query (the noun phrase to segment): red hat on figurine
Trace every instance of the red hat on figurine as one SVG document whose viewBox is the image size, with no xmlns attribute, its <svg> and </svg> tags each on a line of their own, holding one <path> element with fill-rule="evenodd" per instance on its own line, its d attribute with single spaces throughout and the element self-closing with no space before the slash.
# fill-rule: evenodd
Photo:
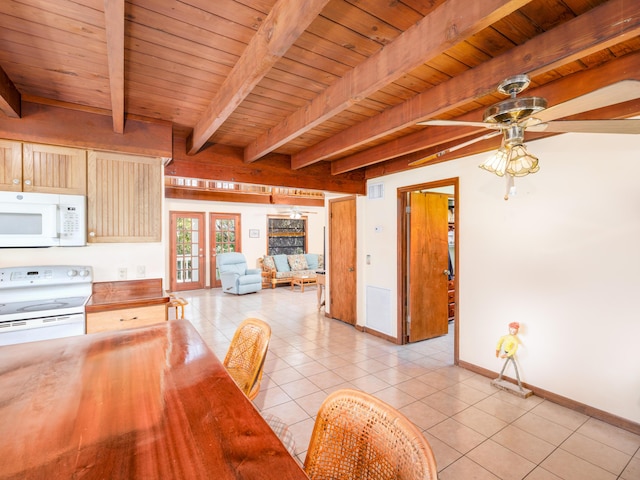
<svg viewBox="0 0 640 480">
<path fill-rule="evenodd" d="M 519 322 L 512 322 L 509 324 L 509 328 L 519 329 L 520 327 L 520 326 Z"/>
</svg>

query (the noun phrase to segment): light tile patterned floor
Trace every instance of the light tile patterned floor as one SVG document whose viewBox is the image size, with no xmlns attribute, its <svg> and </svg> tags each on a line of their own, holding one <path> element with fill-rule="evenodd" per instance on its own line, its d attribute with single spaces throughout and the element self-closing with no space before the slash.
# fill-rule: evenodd
<svg viewBox="0 0 640 480">
<path fill-rule="evenodd" d="M 453 335 L 404 346 L 398 346 L 356 330 L 352 326 L 327 318 L 316 309 L 316 288 L 306 288 L 304 293 L 280 287 L 242 296 L 223 294 L 220 289 L 179 292 L 189 303 L 185 310 L 187 319 L 192 322 L 219 359 L 224 357 L 236 327 L 246 317 L 257 317 L 267 321 L 272 327 L 272 336 L 260 393 L 253 403 L 264 413 L 272 413 L 287 423 L 295 438 L 298 459 L 303 462 L 317 410 L 328 393 L 341 388 L 356 388 L 372 394 L 399 409 L 423 431 L 436 454 L 440 480 L 487 479 L 518 480 L 564 479 L 569 480 L 640 479 L 640 436 L 636 435 L 534 396 L 525 400 L 494 388 L 488 379 L 453 365 Z"/>
</svg>

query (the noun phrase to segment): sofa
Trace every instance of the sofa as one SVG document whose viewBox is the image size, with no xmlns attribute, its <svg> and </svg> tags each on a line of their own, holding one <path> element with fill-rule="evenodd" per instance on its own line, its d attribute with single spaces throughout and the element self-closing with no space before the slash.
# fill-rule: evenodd
<svg viewBox="0 0 640 480">
<path fill-rule="evenodd" d="M 290 285 L 294 275 L 316 277 L 316 271 L 324 270 L 324 255 L 309 253 L 307 254 L 283 255 L 266 255 L 258 259 L 258 266 L 262 271 L 263 287 L 266 288 L 270 286 L 274 288 L 279 284 L 283 284 Z"/>
</svg>

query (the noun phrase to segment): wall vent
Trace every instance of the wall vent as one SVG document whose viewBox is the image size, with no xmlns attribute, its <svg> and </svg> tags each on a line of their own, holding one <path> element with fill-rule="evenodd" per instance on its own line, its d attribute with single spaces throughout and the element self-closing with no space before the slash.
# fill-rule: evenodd
<svg viewBox="0 0 640 480">
<path fill-rule="evenodd" d="M 366 287 L 366 325 L 376 331 L 389 334 L 390 327 L 389 323 L 391 318 L 391 290 L 368 285 Z"/>
<path fill-rule="evenodd" d="M 378 183 L 374 184 L 369 184 L 368 189 L 368 199 L 382 199 L 384 196 L 384 184 L 382 183 Z"/>
</svg>

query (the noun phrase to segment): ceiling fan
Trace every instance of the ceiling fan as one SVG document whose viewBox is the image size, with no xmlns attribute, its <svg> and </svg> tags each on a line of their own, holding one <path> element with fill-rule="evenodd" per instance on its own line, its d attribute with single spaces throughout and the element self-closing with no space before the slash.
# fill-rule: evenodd
<svg viewBox="0 0 640 480">
<path fill-rule="evenodd" d="M 277 212 L 280 214 L 289 216 L 289 218 L 294 219 L 298 219 L 302 218 L 303 215 L 310 214 L 314 214 L 318 213 L 314 211 L 301 210 L 298 206 L 294 206 L 289 209 L 284 211 Z"/>
<path fill-rule="evenodd" d="M 640 134 L 640 120 L 630 119 L 586 120 L 556 120 L 584 112 L 640 98 L 640 81 L 634 80 L 621 81 L 551 107 L 547 107 L 547 100 L 541 97 L 517 97 L 517 95 L 529 86 L 530 80 L 527 75 L 517 75 L 506 79 L 498 85 L 497 91 L 510 97 L 487 108 L 484 113 L 482 122 L 474 122 L 450 120 L 426 120 L 417 125 L 439 126 L 483 127 L 494 131 L 443 150 L 409 164 L 411 166 L 419 165 L 477 142 L 502 135 L 502 146 L 488 161 L 479 166 L 498 175 L 522 176 L 539 171 L 538 159 L 527 152 L 524 146 L 524 130 L 543 132 L 609 133 Z"/>
</svg>

